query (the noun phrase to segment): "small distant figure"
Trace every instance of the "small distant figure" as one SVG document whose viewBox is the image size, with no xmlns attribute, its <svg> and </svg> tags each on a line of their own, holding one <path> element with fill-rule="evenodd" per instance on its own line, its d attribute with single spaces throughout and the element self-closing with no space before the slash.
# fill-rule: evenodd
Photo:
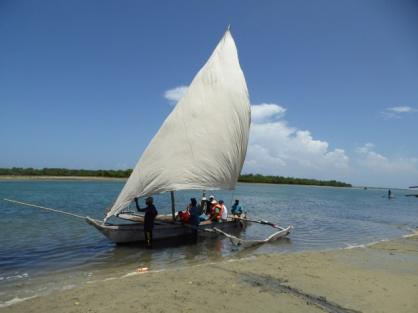
<svg viewBox="0 0 418 313">
<path fill-rule="evenodd" d="M 388 197 L 389 199 L 392 198 L 392 193 L 390 189 L 388 191 Z"/>
<path fill-rule="evenodd" d="M 236 199 L 234 204 L 232 205 L 231 212 L 232 214 L 237 216 L 241 216 L 242 212 L 242 207 L 239 203 L 239 199 Z"/>
<path fill-rule="evenodd" d="M 142 209 L 141 209 L 138 202 L 138 198 L 135 198 L 135 202 L 137 210 L 140 212 L 145 212 L 144 223 L 144 234 L 146 246 L 148 248 L 152 248 L 152 243 L 154 222 L 155 218 L 158 214 L 157 210 L 153 204 L 153 197 L 149 197 L 145 199 L 146 208 Z"/>
<path fill-rule="evenodd" d="M 227 221 L 228 211 L 228 210 L 223 200 L 219 200 L 219 204 L 221 207 L 221 217 L 222 221 Z"/>
</svg>

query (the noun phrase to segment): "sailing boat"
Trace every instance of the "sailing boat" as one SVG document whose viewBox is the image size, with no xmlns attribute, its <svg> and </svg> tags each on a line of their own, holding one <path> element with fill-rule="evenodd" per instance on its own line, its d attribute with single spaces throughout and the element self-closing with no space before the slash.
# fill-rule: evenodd
<svg viewBox="0 0 418 313">
<path fill-rule="evenodd" d="M 193 229 L 175 219 L 174 192 L 181 190 L 205 190 L 234 189 L 243 165 L 247 149 L 251 117 L 249 97 L 245 78 L 240 66 L 235 42 L 228 28 L 207 62 L 195 76 L 186 93 L 176 105 L 142 155 L 118 197 L 102 221 L 86 218 L 87 222 L 92 225 L 114 242 L 121 243 L 144 241 L 143 226 L 143 217 L 124 211 L 136 198 L 171 192 L 172 216 L 157 217 L 153 233 L 154 240 L 164 239 L 192 234 Z M 231 219 L 222 223 L 199 225 L 199 229 L 208 230 L 213 228 L 224 230 L 246 226 L 242 219 Z M 112 224 L 107 221 L 114 216 L 136 222 L 129 224 Z M 285 230 L 282 235 L 288 234 Z"/>
</svg>

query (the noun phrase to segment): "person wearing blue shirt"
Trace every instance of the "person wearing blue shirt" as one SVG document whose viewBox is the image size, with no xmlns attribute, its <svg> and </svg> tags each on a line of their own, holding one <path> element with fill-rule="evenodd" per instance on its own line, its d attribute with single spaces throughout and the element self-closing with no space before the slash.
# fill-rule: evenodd
<svg viewBox="0 0 418 313">
<path fill-rule="evenodd" d="M 234 204 L 233 204 L 231 209 L 231 213 L 234 215 L 240 216 L 242 213 L 242 208 L 240 204 L 239 206 L 239 201 L 240 200 L 236 199 Z"/>
<path fill-rule="evenodd" d="M 193 225 L 198 226 L 200 221 L 199 218 L 200 212 L 198 207 L 197 206 L 197 202 L 195 198 L 191 198 L 190 200 L 189 209 L 190 216 L 189 223 Z"/>
</svg>

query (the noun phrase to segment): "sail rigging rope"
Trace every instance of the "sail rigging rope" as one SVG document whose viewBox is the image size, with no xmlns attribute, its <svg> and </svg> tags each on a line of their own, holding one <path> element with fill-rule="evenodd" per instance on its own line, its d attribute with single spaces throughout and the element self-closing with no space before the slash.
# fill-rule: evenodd
<svg viewBox="0 0 418 313">
<path fill-rule="evenodd" d="M 86 217 L 72 213 L 56 209 L 49 208 L 33 204 L 23 202 L 15 200 L 7 199 L 5 198 L 2 200 L 7 201 L 13 203 L 19 204 L 21 205 L 33 207 L 41 209 L 64 214 L 68 215 L 82 219 L 85 219 Z"/>
</svg>

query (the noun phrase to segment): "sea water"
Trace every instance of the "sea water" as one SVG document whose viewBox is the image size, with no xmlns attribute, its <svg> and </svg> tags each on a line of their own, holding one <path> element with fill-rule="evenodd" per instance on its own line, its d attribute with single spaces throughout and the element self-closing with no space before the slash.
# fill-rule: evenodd
<svg viewBox="0 0 418 313">
<path fill-rule="evenodd" d="M 216 261 L 228 258 L 245 258 L 264 253 L 287 253 L 299 251 L 336 249 L 363 245 L 373 242 L 399 237 L 415 230 L 418 225 L 418 198 L 405 196 L 409 190 L 392 190 L 394 198 L 388 199 L 386 189 L 339 188 L 287 185 L 253 184 L 239 184 L 234 192 L 216 191 L 207 193 L 224 200 L 230 210 L 233 199 L 238 199 L 250 218 L 260 218 L 285 226 L 292 224 L 295 228 L 289 238 L 247 249 L 233 246 L 227 238 L 200 239 L 197 244 L 181 241 L 165 245 L 158 245 L 152 250 L 145 250 L 141 244 L 122 246 L 115 245 L 82 219 L 14 204 L 1 200 L 7 198 L 71 212 L 79 215 L 102 219 L 106 208 L 114 201 L 123 186 L 124 181 L 83 181 L 5 180 L 0 182 L 0 308 L 26 298 L 70 288 L 96 280 L 105 280 L 124 276 L 143 266 L 156 270 Z M 240 236 L 246 239 L 263 239 L 276 230 L 266 225 L 252 224 Z M 176 192 L 176 206 L 178 210 L 185 208 L 191 197 L 200 198 L 202 193 L 195 191 Z M 170 194 L 155 195 L 155 204 L 160 214 L 171 213 Z"/>
</svg>

